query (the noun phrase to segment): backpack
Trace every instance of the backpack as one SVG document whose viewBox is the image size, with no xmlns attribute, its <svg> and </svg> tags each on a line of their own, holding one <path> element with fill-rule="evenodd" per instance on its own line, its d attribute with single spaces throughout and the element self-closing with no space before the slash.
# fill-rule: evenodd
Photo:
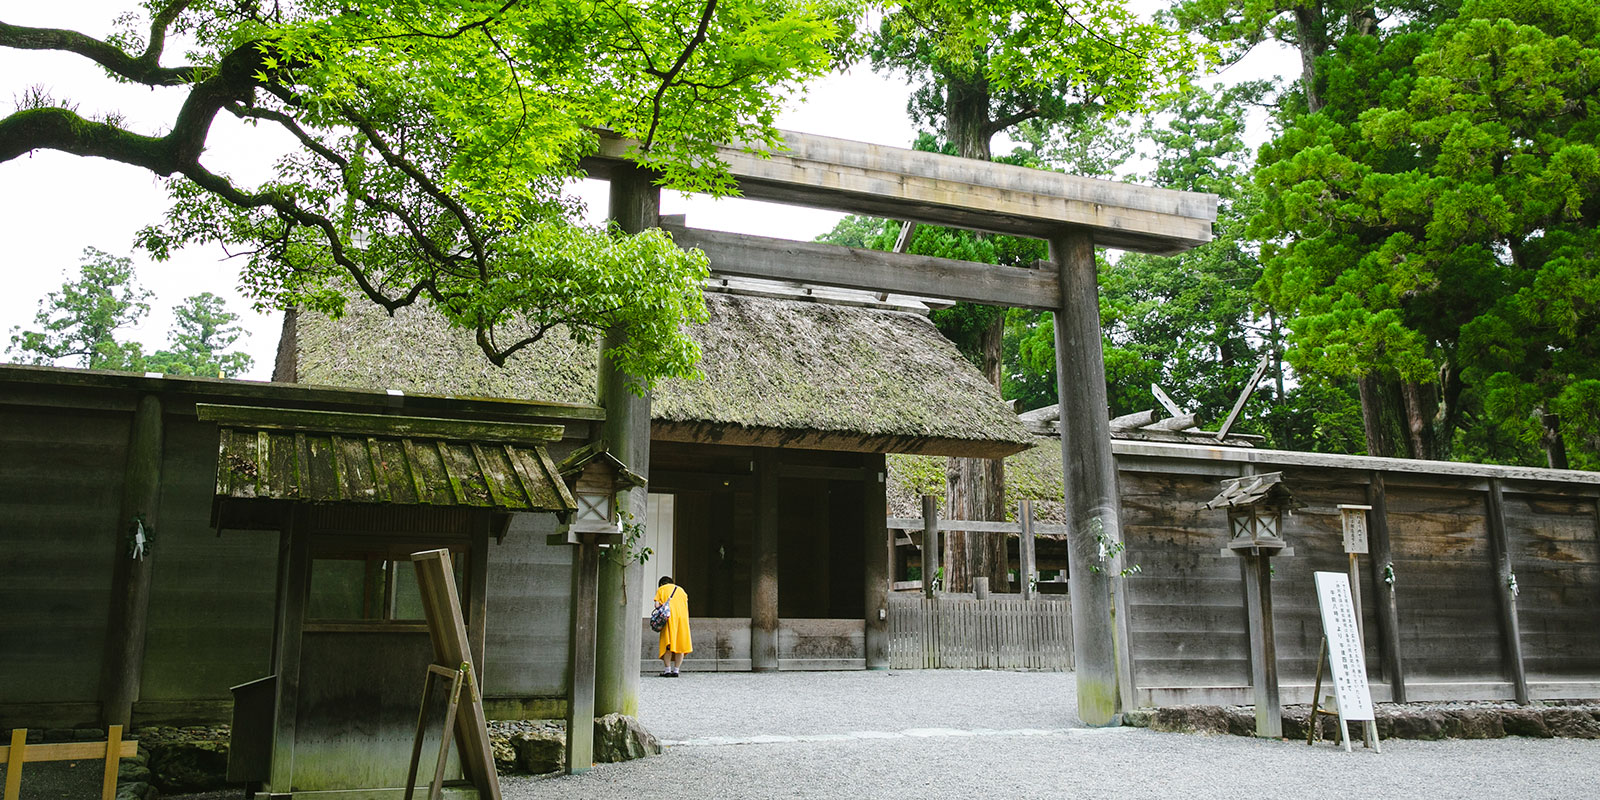
<svg viewBox="0 0 1600 800">
<path fill-rule="evenodd" d="M 676 595 L 677 588 L 675 585 L 673 590 L 667 602 L 656 603 L 650 615 L 650 626 L 653 631 L 658 632 L 662 631 L 669 622 L 671 614 L 670 600 Z"/>
</svg>

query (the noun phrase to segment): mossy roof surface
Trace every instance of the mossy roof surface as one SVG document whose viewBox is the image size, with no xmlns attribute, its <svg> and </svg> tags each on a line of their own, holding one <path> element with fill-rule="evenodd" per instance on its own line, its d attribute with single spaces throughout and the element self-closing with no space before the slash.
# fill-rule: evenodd
<svg viewBox="0 0 1600 800">
<path fill-rule="evenodd" d="M 657 420 L 883 436 L 1028 443 L 1032 438 L 979 372 L 921 314 L 711 292 L 707 297 L 710 322 L 690 328 L 701 348 L 703 379 L 662 381 L 653 394 L 652 415 Z M 559 329 L 510 359 L 503 369 L 488 363 L 468 332 L 450 328 L 440 316 L 423 309 L 403 308 L 392 318 L 369 304 L 351 302 L 349 314 L 338 320 L 303 311 L 297 319 L 296 377 L 300 382 L 462 396 L 481 396 L 586 404 L 595 401 L 597 344 L 580 344 Z"/>
</svg>

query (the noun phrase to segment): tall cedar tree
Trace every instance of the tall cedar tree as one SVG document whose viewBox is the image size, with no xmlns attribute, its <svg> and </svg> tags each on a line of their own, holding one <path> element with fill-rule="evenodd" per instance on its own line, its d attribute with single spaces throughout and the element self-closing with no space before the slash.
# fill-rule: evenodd
<svg viewBox="0 0 1600 800">
<path fill-rule="evenodd" d="M 1364 387 L 1397 386 L 1402 415 L 1398 451 L 1418 457 L 1446 456 L 1527 462 L 1537 459 L 1553 467 L 1595 463 L 1596 418 L 1600 418 L 1600 372 L 1595 371 L 1600 289 L 1596 226 L 1600 219 L 1600 168 L 1594 75 L 1600 72 L 1600 12 L 1592 4 L 1559 0 L 1475 0 L 1439 27 L 1422 22 L 1347 41 L 1320 64 L 1327 103 L 1319 114 L 1300 116 L 1264 151 L 1259 181 L 1267 199 L 1253 230 L 1267 242 L 1265 292 L 1293 312 L 1290 359 L 1305 369 L 1362 379 Z M 1386 429 L 1368 413 L 1368 436 L 1373 452 L 1387 453 Z"/>
</svg>

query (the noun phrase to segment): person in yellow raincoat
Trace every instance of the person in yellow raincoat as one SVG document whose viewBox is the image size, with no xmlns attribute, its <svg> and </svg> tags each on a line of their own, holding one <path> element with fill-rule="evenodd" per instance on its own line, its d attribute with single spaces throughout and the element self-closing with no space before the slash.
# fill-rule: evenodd
<svg viewBox="0 0 1600 800">
<path fill-rule="evenodd" d="M 659 635 L 659 655 L 664 667 L 661 677 L 677 677 L 685 655 L 692 651 L 687 593 L 667 576 L 660 578 L 658 590 L 654 598 L 654 604 L 669 604 L 670 615 Z"/>
</svg>

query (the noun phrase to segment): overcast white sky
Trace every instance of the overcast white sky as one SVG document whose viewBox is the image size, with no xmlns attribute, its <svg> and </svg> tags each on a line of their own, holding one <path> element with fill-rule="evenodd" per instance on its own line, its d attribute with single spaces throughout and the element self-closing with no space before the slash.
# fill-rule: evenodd
<svg viewBox="0 0 1600 800">
<path fill-rule="evenodd" d="M 132 247 L 139 228 L 160 220 L 168 203 L 161 181 L 144 170 L 107 161 L 43 151 L 0 164 L 0 274 L 6 277 L 0 293 L 0 353 L 14 326 L 31 324 L 40 300 L 76 271 L 83 248 L 91 247 L 134 258 L 140 284 L 154 292 L 151 312 L 132 335 L 150 351 L 164 346 L 173 304 L 206 290 L 227 298 L 231 309 L 242 314 L 250 336 L 241 344 L 257 361 L 250 378 L 268 379 L 282 315 L 254 313 L 236 289 L 237 269 L 219 248 L 187 248 L 167 263 L 154 263 Z M 9 113 L 16 98 L 31 86 L 42 86 L 54 96 L 77 103 L 81 114 L 120 111 L 137 131 L 163 133 L 183 97 L 179 90 L 153 90 L 113 84 L 82 57 L 0 49 L 0 113 Z M 908 146 L 916 133 L 905 117 L 906 85 L 858 67 L 854 73 L 830 78 L 813 86 L 806 102 L 788 109 L 778 122 L 782 128 L 894 146 Z M 670 193 L 663 198 L 663 213 L 687 213 L 694 226 L 807 240 L 832 228 L 840 214 L 739 200 L 713 200 Z M 0 0 L 0 17 L 12 24 L 70 28 L 95 36 L 107 35 L 114 15 L 132 4 L 110 0 L 79 0 L 56 4 Z M 278 150 L 261 146 L 260 129 L 248 132 L 225 116 L 218 118 L 205 160 L 210 167 L 247 182 L 262 177 Z M 1271 51 L 1259 53 L 1222 77 L 1230 82 L 1293 69 L 1292 59 Z M 604 211 L 604 183 L 588 182 L 579 190 L 594 210 Z"/>
</svg>

